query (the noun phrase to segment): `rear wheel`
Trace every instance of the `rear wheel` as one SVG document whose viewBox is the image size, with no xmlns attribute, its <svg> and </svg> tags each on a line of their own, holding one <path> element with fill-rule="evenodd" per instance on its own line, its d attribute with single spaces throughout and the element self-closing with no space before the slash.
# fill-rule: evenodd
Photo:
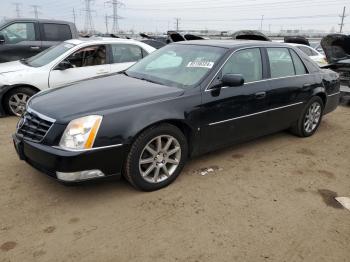
<svg viewBox="0 0 350 262">
<path fill-rule="evenodd" d="M 36 91 L 28 87 L 19 87 L 11 90 L 5 95 L 4 100 L 4 105 L 7 112 L 8 113 L 12 115 L 20 116 L 24 113 L 26 106 L 27 103 L 30 97 L 34 95 Z"/>
<path fill-rule="evenodd" d="M 322 119 L 323 111 L 324 107 L 322 99 L 320 97 L 316 96 L 311 99 L 306 106 L 303 111 L 301 116 L 297 122 L 296 122 L 292 128 L 292 132 L 297 135 L 301 137 L 308 137 L 313 135 L 317 130 L 320 124 Z"/>
<path fill-rule="evenodd" d="M 153 191 L 165 187 L 174 181 L 180 173 L 186 161 L 188 151 L 186 138 L 178 128 L 169 124 L 162 124 L 150 128 L 144 131 L 134 142 L 129 153 L 125 166 L 125 170 L 124 174 L 128 181 L 136 188 L 146 191 Z"/>
</svg>

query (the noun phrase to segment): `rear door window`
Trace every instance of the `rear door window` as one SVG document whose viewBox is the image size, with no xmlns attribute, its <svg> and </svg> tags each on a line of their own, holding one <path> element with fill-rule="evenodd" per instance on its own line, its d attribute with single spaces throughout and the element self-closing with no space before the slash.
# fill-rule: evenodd
<svg viewBox="0 0 350 262">
<path fill-rule="evenodd" d="M 112 49 L 113 63 L 119 63 L 136 62 L 142 59 L 144 55 L 141 47 L 140 47 L 136 45 L 120 44 L 112 44 L 111 47 Z"/>
<path fill-rule="evenodd" d="M 304 64 L 301 59 L 295 52 L 296 51 L 290 50 L 294 64 L 295 68 L 295 71 L 296 75 L 300 75 L 308 73 L 307 72 L 307 71 Z"/>
<path fill-rule="evenodd" d="M 7 44 L 16 44 L 25 41 L 36 41 L 35 27 L 34 23 L 27 22 L 22 22 L 18 23 L 14 23 L 1 30 L 0 33 L 4 36 L 6 45 Z"/>
<path fill-rule="evenodd" d="M 229 74 L 241 74 L 243 77 L 246 83 L 262 80 L 262 63 L 260 49 L 258 48 L 250 48 L 252 49 L 247 49 L 235 52 L 227 62 L 224 66 L 222 71 L 222 75 Z"/>
<path fill-rule="evenodd" d="M 59 24 L 46 23 L 42 24 L 42 34 L 43 32 L 42 40 L 45 41 L 64 41 L 72 38 L 72 36 L 71 31 L 69 25 Z"/>
<path fill-rule="evenodd" d="M 270 65 L 271 77 L 272 78 L 277 78 L 291 76 L 295 75 L 294 67 L 292 58 L 287 48 L 267 48 L 267 51 Z"/>
</svg>

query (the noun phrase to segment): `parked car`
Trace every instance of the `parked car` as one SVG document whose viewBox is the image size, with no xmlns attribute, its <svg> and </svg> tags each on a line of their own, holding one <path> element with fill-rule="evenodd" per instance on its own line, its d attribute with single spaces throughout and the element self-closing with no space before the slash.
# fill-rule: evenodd
<svg viewBox="0 0 350 262">
<path fill-rule="evenodd" d="M 53 20 L 35 19 L 26 19 L 20 18 L 16 19 L 8 20 L 0 25 L 0 63 L 18 60 L 36 55 L 46 49 L 68 39 L 79 38 L 78 33 L 74 24 L 70 22 Z"/>
<path fill-rule="evenodd" d="M 136 62 L 155 50 L 153 47 L 138 41 L 125 39 L 113 38 L 88 38 L 80 39 L 68 40 L 33 57 L 23 60 L 0 64 L 0 116 L 6 113 L 19 116 L 23 113 L 26 103 L 30 97 L 39 91 L 49 88 L 53 88 L 94 77 L 103 76 L 125 70 Z"/>
<path fill-rule="evenodd" d="M 20 120 L 13 138 L 16 149 L 21 159 L 38 169 L 61 181 L 75 182 L 123 174 L 132 185 L 142 190 L 151 191 L 165 187 L 177 178 L 189 157 L 289 128 L 298 136 L 308 137 L 314 134 L 321 122 L 322 116 L 334 110 L 339 103 L 339 77 L 334 71 L 320 69 L 300 50 L 289 45 L 270 42 L 245 41 L 199 40 L 170 44 L 151 54 L 124 72 L 113 76 L 86 81 L 72 85 L 68 88 L 60 88 L 39 93 L 29 101 L 26 112 Z"/>
<path fill-rule="evenodd" d="M 300 44 L 298 44 L 291 43 L 289 44 L 299 49 L 307 55 L 319 66 L 321 67 L 326 65 L 328 64 L 326 56 L 322 54 L 313 48 L 309 46 Z"/>
</svg>

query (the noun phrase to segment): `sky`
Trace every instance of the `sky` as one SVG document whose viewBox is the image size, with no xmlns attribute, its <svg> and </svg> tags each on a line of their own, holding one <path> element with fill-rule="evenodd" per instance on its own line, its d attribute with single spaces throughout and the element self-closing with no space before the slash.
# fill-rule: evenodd
<svg viewBox="0 0 350 262">
<path fill-rule="evenodd" d="M 122 4 L 118 9 L 118 13 L 123 19 L 119 19 L 119 29 L 124 30 L 134 30 L 138 32 L 165 32 L 176 28 L 175 18 L 179 18 L 179 30 L 198 30 L 205 29 L 209 30 L 232 31 L 244 29 L 260 29 L 263 15 L 262 30 L 276 32 L 282 29 L 300 29 L 304 30 L 311 29 L 327 32 L 332 30 L 339 31 L 340 15 L 344 6 L 348 9 L 346 14 L 350 14 L 350 0 L 245 0 L 241 1 L 235 0 L 180 0 L 176 1 L 166 0 L 145 0 L 141 1 L 131 0 L 122 0 Z M 5 17 L 12 18 L 16 16 L 14 2 L 20 3 L 21 17 L 34 17 L 32 5 L 39 5 L 39 18 L 59 19 L 73 21 L 73 8 L 76 15 L 76 24 L 79 30 L 84 30 L 85 12 L 85 0 L 78 0 L 0 0 L 0 20 Z M 113 9 L 107 0 L 92 0 L 91 5 L 94 28 L 102 32 L 106 32 L 105 17 L 112 15 Z M 350 15 L 345 20 L 344 32 L 350 32 Z M 108 19 L 108 28 L 112 30 L 112 19 Z"/>
</svg>

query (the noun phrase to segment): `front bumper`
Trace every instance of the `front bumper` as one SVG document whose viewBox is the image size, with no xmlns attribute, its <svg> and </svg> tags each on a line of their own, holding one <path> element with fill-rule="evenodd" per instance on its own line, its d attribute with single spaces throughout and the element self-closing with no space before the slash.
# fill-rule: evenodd
<svg viewBox="0 0 350 262">
<path fill-rule="evenodd" d="M 67 179 L 63 180 L 57 177 L 57 172 L 64 173 L 71 173 L 92 170 L 99 170 L 105 175 L 102 177 L 116 176 L 120 176 L 125 159 L 128 151 L 128 147 L 124 145 L 120 145 L 97 148 L 91 150 L 79 151 L 68 151 L 53 147 L 20 139 L 15 135 L 13 135 L 13 140 L 15 148 L 20 159 L 25 161 L 34 168 L 62 182 L 72 183 L 73 182 L 81 182 L 87 180 L 73 180 Z M 96 178 L 88 179 L 91 180 Z"/>
</svg>

